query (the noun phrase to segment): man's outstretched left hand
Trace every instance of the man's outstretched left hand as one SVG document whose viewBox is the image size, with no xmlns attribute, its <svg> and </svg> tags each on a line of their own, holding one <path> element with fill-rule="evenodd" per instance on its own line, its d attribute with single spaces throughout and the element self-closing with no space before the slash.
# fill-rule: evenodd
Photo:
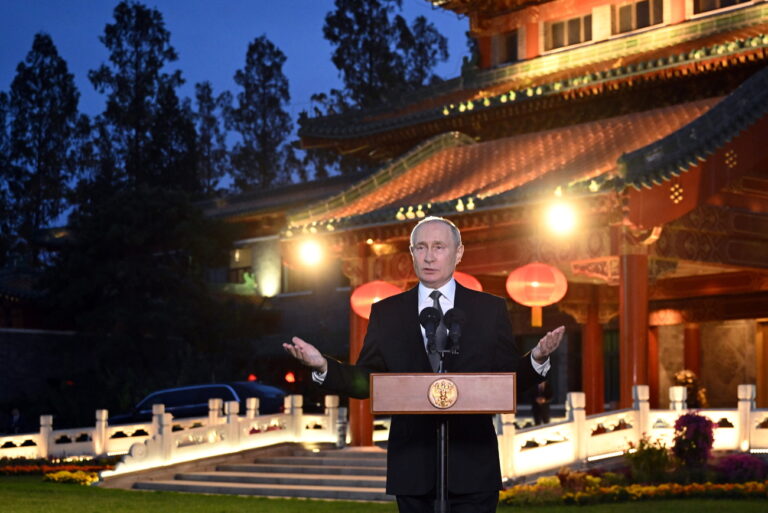
<svg viewBox="0 0 768 513">
<path fill-rule="evenodd" d="M 551 354 L 558 348 L 563 337 L 565 330 L 564 326 L 560 326 L 544 335 L 533 349 L 532 354 L 533 359 L 540 364 L 544 364 Z"/>
</svg>

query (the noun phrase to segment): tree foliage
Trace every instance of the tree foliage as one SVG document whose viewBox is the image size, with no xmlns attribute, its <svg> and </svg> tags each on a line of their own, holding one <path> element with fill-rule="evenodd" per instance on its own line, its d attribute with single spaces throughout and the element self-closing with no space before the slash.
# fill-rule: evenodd
<svg viewBox="0 0 768 513">
<path fill-rule="evenodd" d="M 37 33 L 27 57 L 18 65 L 7 102 L 7 115 L 10 119 L 10 137 L 6 143 L 7 161 L 3 167 L 7 170 L 9 200 L 15 215 L 10 221 L 17 239 L 16 250 L 29 254 L 35 252 L 30 242 L 41 229 L 56 219 L 64 210 L 71 185 L 78 169 L 73 146 L 78 124 L 78 106 L 79 94 L 75 86 L 73 76 L 68 70 L 66 62 L 62 59 L 49 35 Z"/>
<path fill-rule="evenodd" d="M 399 14 L 402 8 L 402 0 L 335 0 L 335 9 L 327 14 L 323 28 L 324 37 L 333 46 L 332 61 L 338 70 L 344 85 L 343 89 L 313 95 L 311 110 L 300 115 L 300 123 L 310 117 L 320 117 L 343 113 L 356 109 L 373 109 L 395 100 L 403 94 L 440 80 L 433 70 L 436 65 L 448 59 L 447 40 L 421 15 L 410 24 Z M 352 155 L 340 155 L 331 149 L 308 149 L 303 160 L 304 166 L 313 170 L 316 178 L 323 178 L 333 172 L 348 174 L 370 171 L 373 165 L 362 158 Z"/>
<path fill-rule="evenodd" d="M 345 87 L 344 92 L 352 106 L 371 109 L 404 93 L 439 79 L 432 71 L 436 64 L 448 59 L 447 40 L 422 16 L 417 17 L 411 25 L 399 14 L 402 7 L 402 0 L 335 0 L 335 10 L 327 14 L 323 28 L 324 36 L 334 48 L 331 60 L 339 71 Z"/>
<path fill-rule="evenodd" d="M 97 91 L 107 94 L 106 108 L 99 121 L 100 129 L 109 131 L 111 170 L 115 172 L 113 178 L 125 182 L 134 187 L 144 184 L 162 186 L 173 183 L 186 190 L 193 192 L 195 166 L 190 166 L 190 153 L 194 154 L 194 139 L 190 133 L 191 122 L 189 110 L 182 108 L 175 91 L 183 82 L 180 70 L 165 72 L 166 65 L 177 60 L 177 54 L 170 42 L 170 32 L 166 29 L 162 14 L 139 3 L 123 1 L 114 8 L 114 23 L 107 24 L 100 40 L 109 51 L 109 65 L 104 64 L 89 73 L 89 77 Z"/>
<path fill-rule="evenodd" d="M 212 85 L 208 81 L 195 84 L 195 110 L 193 115 L 197 133 L 197 173 L 200 183 L 200 188 L 204 196 L 209 197 L 215 195 L 219 190 L 222 178 L 227 174 L 229 166 L 229 156 L 226 144 L 226 132 L 223 122 L 224 116 L 232 101 L 231 94 L 227 92 L 214 96 Z"/>
<path fill-rule="evenodd" d="M 287 57 L 263 34 L 249 44 L 244 67 L 236 71 L 234 81 L 242 90 L 236 95 L 236 105 L 229 111 L 228 124 L 241 137 L 232 150 L 234 186 L 236 190 L 243 191 L 256 187 L 266 188 L 290 181 L 294 158 L 291 146 L 286 141 L 292 129 L 292 123 L 289 115 L 284 108 L 290 99 L 288 80 L 281 69 Z"/>
</svg>

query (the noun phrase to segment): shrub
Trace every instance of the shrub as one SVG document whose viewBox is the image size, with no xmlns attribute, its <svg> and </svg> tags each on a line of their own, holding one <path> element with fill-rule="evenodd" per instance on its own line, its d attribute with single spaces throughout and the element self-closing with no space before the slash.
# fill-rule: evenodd
<svg viewBox="0 0 768 513">
<path fill-rule="evenodd" d="M 714 423 L 708 418 L 692 412 L 680 416 L 675 423 L 674 445 L 672 449 L 674 454 L 684 466 L 690 469 L 703 468 L 706 464 L 710 456 L 714 440 Z"/>
<path fill-rule="evenodd" d="M 636 446 L 630 441 L 630 450 L 624 453 L 624 457 L 629 464 L 632 480 L 637 483 L 659 483 L 667 480 L 669 468 L 671 463 L 668 450 L 661 440 L 652 441 L 644 434 Z"/>
<path fill-rule="evenodd" d="M 725 456 L 719 459 L 715 465 L 715 469 L 719 482 L 741 483 L 751 481 L 759 481 L 765 478 L 768 473 L 765 462 L 758 457 L 747 453 L 733 453 Z"/>
<path fill-rule="evenodd" d="M 61 471 L 45 474 L 43 479 L 46 481 L 62 483 L 71 483 L 85 485 L 89 485 L 98 481 L 99 479 L 98 474 L 94 472 L 84 472 L 79 470 L 74 472 L 68 471 Z"/>
</svg>

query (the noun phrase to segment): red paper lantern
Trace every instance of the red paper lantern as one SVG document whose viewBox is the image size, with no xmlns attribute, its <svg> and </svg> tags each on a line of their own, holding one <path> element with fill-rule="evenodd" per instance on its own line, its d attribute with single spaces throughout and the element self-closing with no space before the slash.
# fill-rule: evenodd
<svg viewBox="0 0 768 513">
<path fill-rule="evenodd" d="M 366 319 L 370 319 L 371 308 L 372 304 L 380 300 L 402 292 L 402 290 L 394 285 L 384 281 L 376 280 L 364 284 L 356 288 L 353 292 L 350 298 L 351 307 L 356 314 Z"/>
<path fill-rule="evenodd" d="M 483 288 L 479 280 L 470 274 L 458 271 L 455 271 L 453 275 L 454 279 L 460 284 L 470 289 L 482 292 Z"/>
<path fill-rule="evenodd" d="M 555 303 L 564 297 L 567 290 L 567 280 L 560 270 L 552 266 L 541 263 L 532 263 L 514 270 L 509 276 L 506 282 L 506 288 L 509 295 L 512 299 L 521 304 L 532 307 L 532 326 L 541 326 L 541 308 Z"/>
</svg>

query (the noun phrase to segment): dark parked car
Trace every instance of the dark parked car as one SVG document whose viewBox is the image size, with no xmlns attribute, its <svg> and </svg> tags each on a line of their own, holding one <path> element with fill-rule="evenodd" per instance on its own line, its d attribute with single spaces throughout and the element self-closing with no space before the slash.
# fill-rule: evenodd
<svg viewBox="0 0 768 513">
<path fill-rule="evenodd" d="M 251 397 L 259 397 L 259 413 L 264 414 L 281 413 L 283 409 L 284 399 L 286 392 L 276 387 L 254 382 L 244 381 L 227 383 L 195 385 L 159 390 L 150 394 L 137 404 L 131 413 L 113 416 L 109 418 L 109 424 L 121 424 L 151 421 L 152 413 L 152 405 L 157 404 L 164 404 L 166 413 L 171 413 L 174 418 L 200 417 L 208 415 L 208 399 L 218 398 L 224 401 L 238 401 L 240 405 L 239 413 L 244 415 L 246 408 L 246 398 Z"/>
</svg>

